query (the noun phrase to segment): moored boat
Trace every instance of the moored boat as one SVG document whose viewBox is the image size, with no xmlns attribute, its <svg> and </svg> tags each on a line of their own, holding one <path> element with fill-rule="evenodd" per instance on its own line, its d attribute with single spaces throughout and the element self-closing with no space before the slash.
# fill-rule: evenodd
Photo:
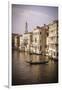
<svg viewBox="0 0 62 90">
<path fill-rule="evenodd" d="M 38 62 L 26 61 L 28 63 L 33 65 L 38 64 L 47 64 L 49 62 L 47 61 L 42 61 Z"/>
</svg>

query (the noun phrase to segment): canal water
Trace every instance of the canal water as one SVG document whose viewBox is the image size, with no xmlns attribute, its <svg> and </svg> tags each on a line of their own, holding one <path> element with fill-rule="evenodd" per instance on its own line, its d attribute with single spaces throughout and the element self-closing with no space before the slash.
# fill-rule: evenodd
<svg viewBox="0 0 62 90">
<path fill-rule="evenodd" d="M 13 49 L 12 56 L 12 85 L 22 85 L 33 84 L 37 84 L 52 83 L 57 83 L 58 81 L 58 62 L 53 60 L 48 59 L 50 61 L 46 64 L 43 64 L 31 65 L 25 61 L 33 60 L 34 61 L 43 60 L 43 56 L 41 55 L 30 55 L 29 53 L 25 52 L 21 52 L 14 50 Z M 48 58 L 45 56 L 44 56 L 46 60 Z"/>
</svg>

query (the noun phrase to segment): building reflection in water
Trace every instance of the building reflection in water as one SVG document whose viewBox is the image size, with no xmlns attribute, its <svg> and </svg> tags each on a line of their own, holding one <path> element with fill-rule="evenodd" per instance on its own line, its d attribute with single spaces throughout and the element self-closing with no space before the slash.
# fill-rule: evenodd
<svg viewBox="0 0 62 90">
<path fill-rule="evenodd" d="M 38 60 L 43 60 L 43 58 L 48 58 L 46 57 L 47 56 L 43 57 L 40 55 L 31 55 L 25 52 L 19 52 L 14 50 L 12 54 L 12 85 L 18 85 L 31 84 L 35 84 L 50 83 L 57 83 L 58 81 L 58 62 L 54 62 L 54 61 L 49 59 L 49 63 L 47 64 L 30 65 L 29 63 L 26 63 L 26 60 L 28 60 L 32 59 L 33 61 Z"/>
</svg>

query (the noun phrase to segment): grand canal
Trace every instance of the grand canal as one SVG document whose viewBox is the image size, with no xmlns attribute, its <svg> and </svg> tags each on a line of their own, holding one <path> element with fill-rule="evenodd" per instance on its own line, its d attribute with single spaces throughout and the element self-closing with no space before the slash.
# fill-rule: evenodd
<svg viewBox="0 0 62 90">
<path fill-rule="evenodd" d="M 30 60 L 34 60 L 32 61 L 38 60 L 42 60 L 43 55 L 42 57 L 42 55 L 30 55 L 29 53 L 25 52 L 21 52 L 14 50 L 13 49 L 12 56 L 12 85 L 21 85 L 32 84 L 36 84 L 51 83 L 57 83 L 58 81 L 58 62 L 53 60 L 47 59 L 50 61 L 46 64 L 43 64 L 31 65 L 25 61 Z M 45 60 L 47 58 L 45 55 L 44 57 L 46 57 Z"/>
</svg>

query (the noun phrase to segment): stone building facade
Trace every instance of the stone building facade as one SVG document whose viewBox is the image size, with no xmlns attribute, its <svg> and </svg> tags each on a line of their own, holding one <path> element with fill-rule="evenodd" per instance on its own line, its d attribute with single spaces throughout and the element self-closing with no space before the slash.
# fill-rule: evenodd
<svg viewBox="0 0 62 90">
<path fill-rule="evenodd" d="M 17 34 L 13 33 L 12 36 L 12 48 L 17 49 L 19 47 L 20 43 L 20 36 Z"/>
<path fill-rule="evenodd" d="M 58 58 L 58 21 L 53 21 L 53 22 L 49 24 L 49 38 L 48 36 L 49 42 L 48 43 L 49 47 L 48 52 L 49 52 L 49 56 L 56 59 Z"/>
<path fill-rule="evenodd" d="M 45 25 L 42 27 L 37 26 L 33 31 L 33 38 L 32 47 L 31 51 L 34 53 L 41 54 L 45 54 L 46 48 L 46 42 L 47 32 L 46 32 L 48 28 L 47 25 Z"/>
<path fill-rule="evenodd" d="M 23 34 L 23 38 L 25 49 L 25 51 L 28 51 L 29 53 L 32 42 L 32 32 L 28 32 Z"/>
<path fill-rule="evenodd" d="M 21 51 L 25 51 L 25 48 L 23 39 L 23 35 L 19 35 L 20 39 L 19 50 Z"/>
<path fill-rule="evenodd" d="M 56 59 L 57 57 L 58 59 L 58 21 L 53 21 L 53 22 L 47 25 L 43 24 L 45 25 L 41 27 L 38 26 L 35 28 L 34 29 L 32 32 L 26 32 L 22 35 L 14 34 L 12 34 L 12 47 L 18 48 L 20 51 L 26 51 L 32 53 L 40 54 L 45 55 L 47 55 L 51 57 Z"/>
</svg>

